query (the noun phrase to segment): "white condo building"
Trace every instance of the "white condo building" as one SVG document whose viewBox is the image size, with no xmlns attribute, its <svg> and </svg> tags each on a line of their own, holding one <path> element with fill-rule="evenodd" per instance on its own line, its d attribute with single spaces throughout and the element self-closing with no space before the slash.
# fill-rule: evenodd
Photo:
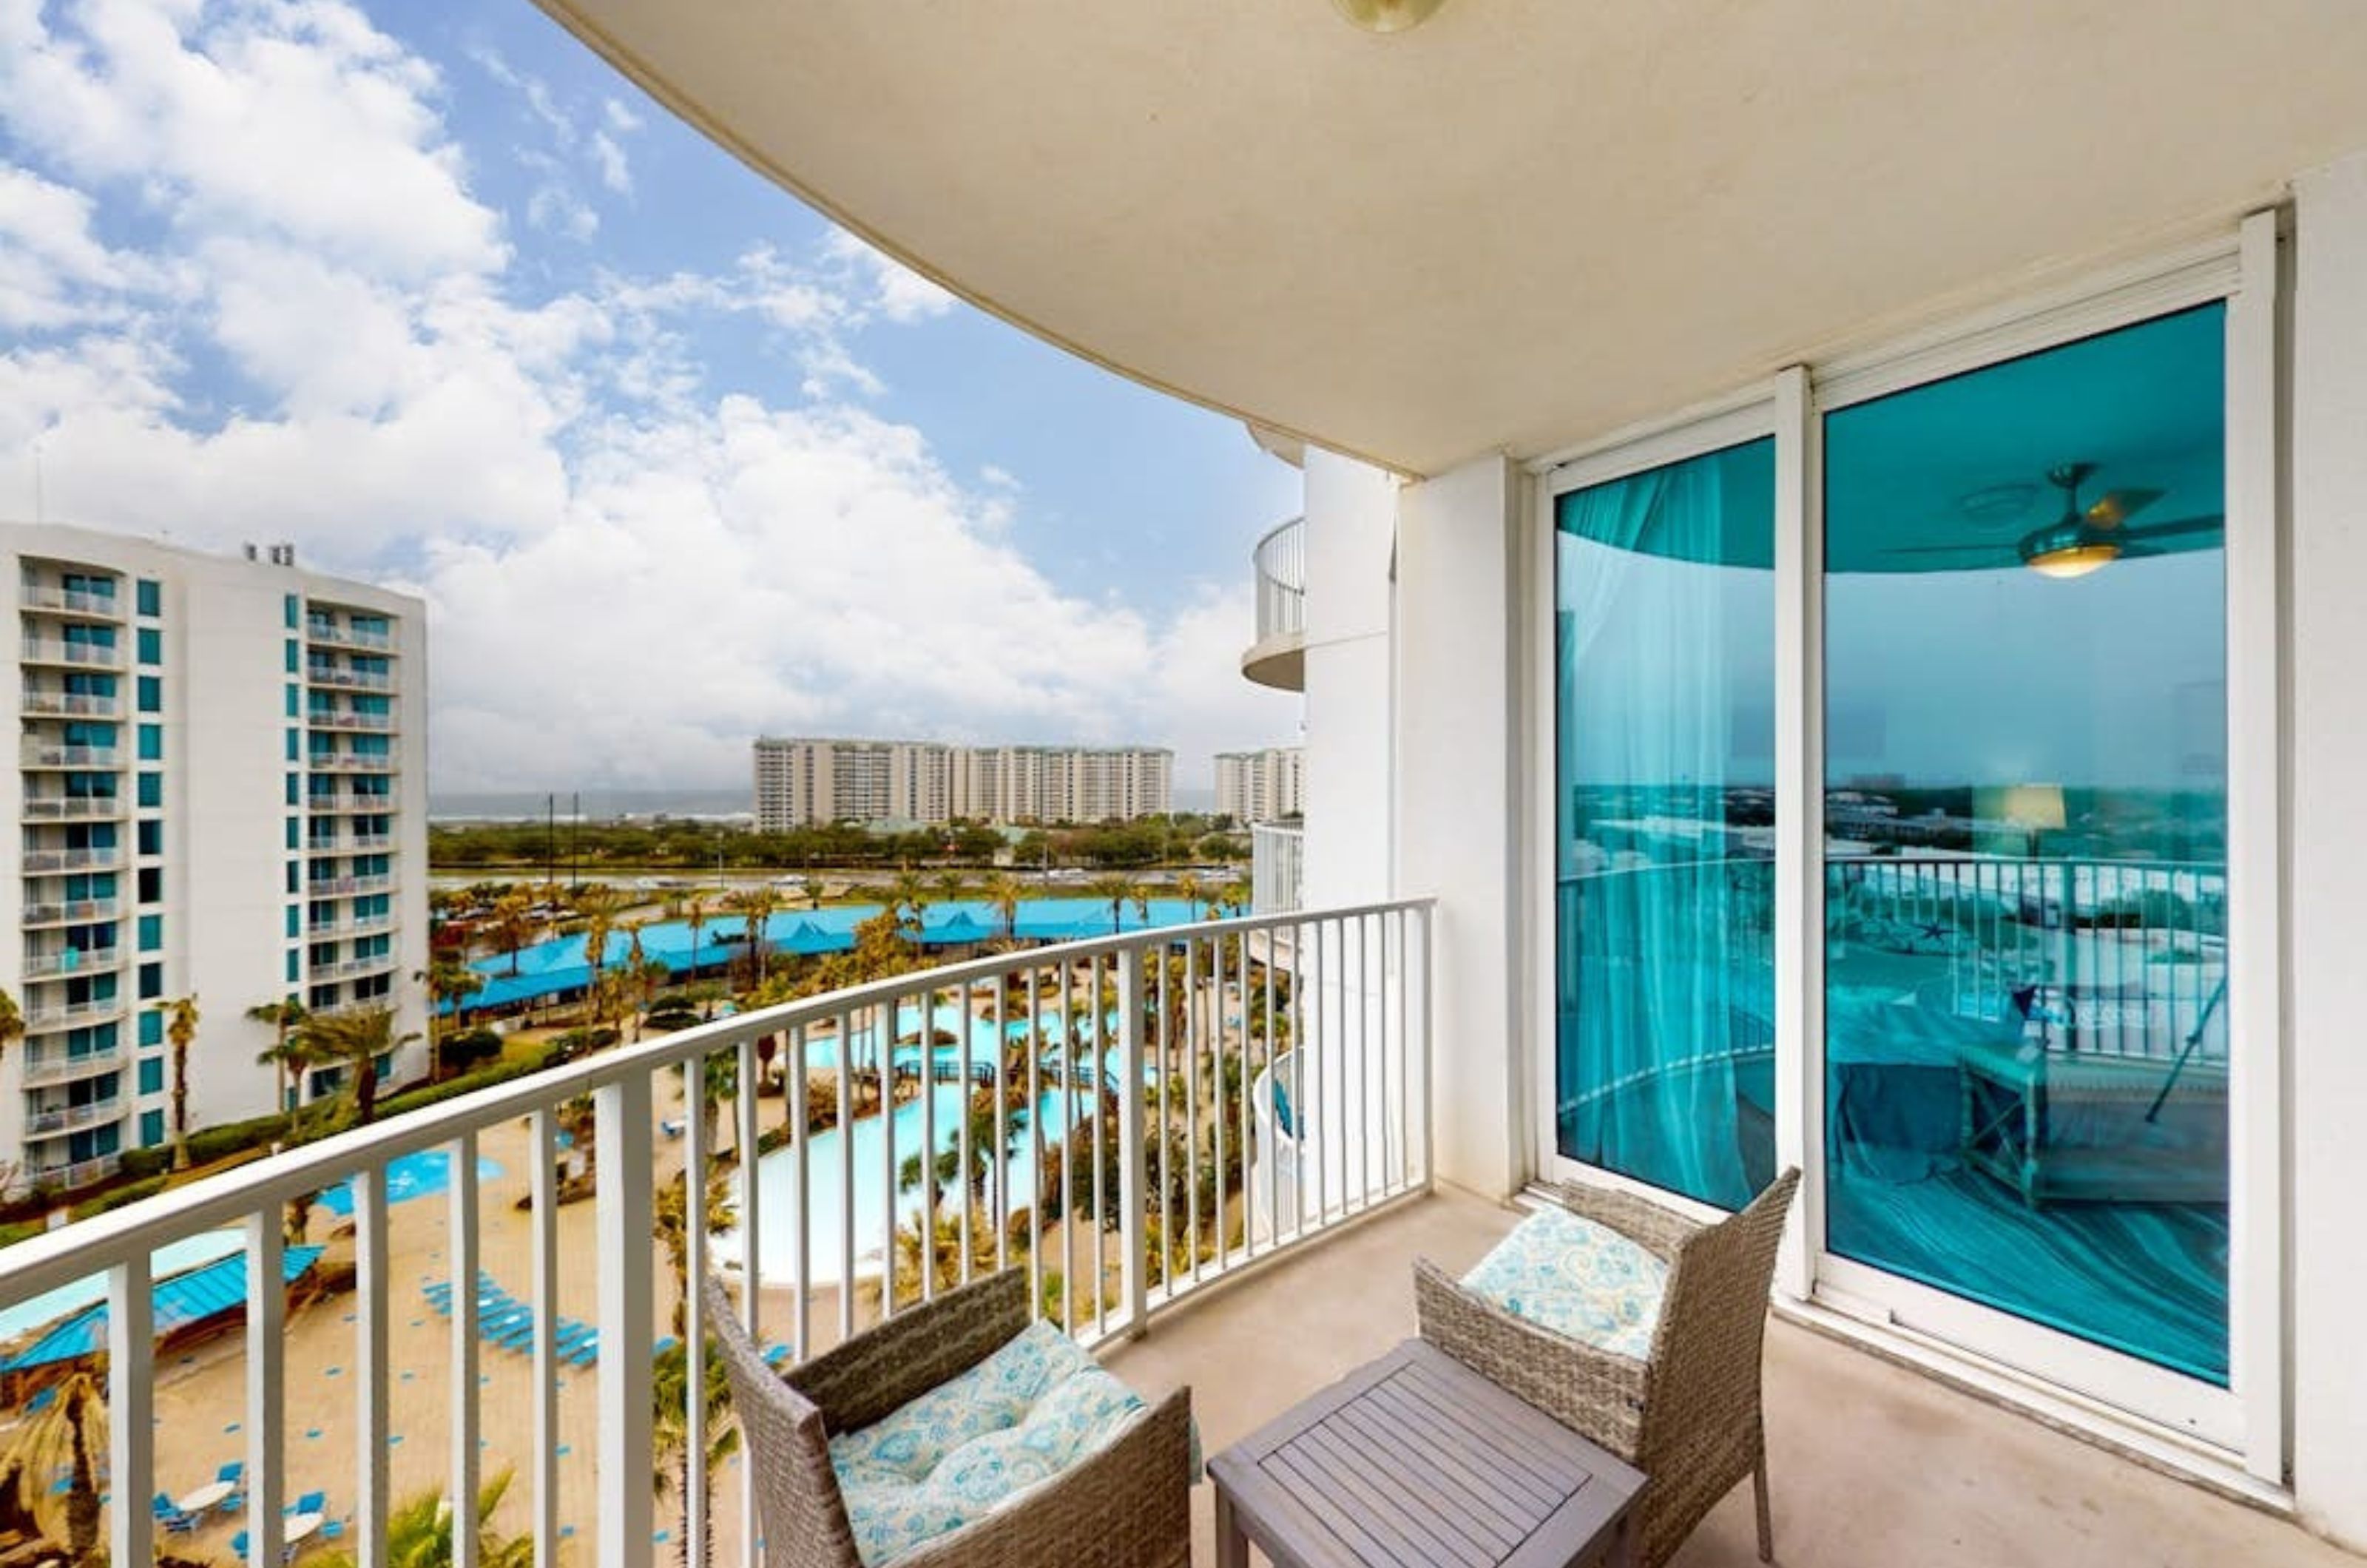
<svg viewBox="0 0 2367 1568">
<path fill-rule="evenodd" d="M 15 565 L 20 674 L 6 691 L 21 732 L 19 767 L 9 778 L 19 830 L 19 875 L 0 885 L 0 917 L 21 934 L 0 956 L 0 984 L 17 1002 L 27 1027 L 22 1045 L 0 1057 L 0 1147 L 9 1151 L 5 1185 L 73 1186 L 108 1173 L 123 1153 L 168 1141 L 169 1074 L 162 1003 L 195 995 L 201 1013 L 187 1080 L 190 1129 L 262 1115 L 275 1108 L 276 1075 L 255 1062 L 274 1033 L 245 1012 L 292 996 L 315 1011 L 370 1004 L 394 1007 L 396 1038 L 425 1033 L 425 1002 L 407 976 L 426 960 L 424 614 L 418 600 L 297 570 L 288 550 L 229 558 L 74 527 L 15 525 L 0 529 Z M 425 1058 L 414 1044 L 387 1067 L 398 1081 Z"/>
<path fill-rule="evenodd" d="M 1247 751 L 1217 753 L 1215 758 L 1217 812 L 1244 824 L 1269 823 L 1303 815 L 1304 749 L 1296 745 Z"/>
<path fill-rule="evenodd" d="M 1162 749 L 1018 746 L 966 747 L 936 742 L 763 737 L 753 744 L 758 830 L 776 831 L 828 822 L 896 820 L 934 824 L 960 818 L 1001 821 L 1090 822 L 1163 815 L 1172 809 L 1172 752 Z"/>
</svg>

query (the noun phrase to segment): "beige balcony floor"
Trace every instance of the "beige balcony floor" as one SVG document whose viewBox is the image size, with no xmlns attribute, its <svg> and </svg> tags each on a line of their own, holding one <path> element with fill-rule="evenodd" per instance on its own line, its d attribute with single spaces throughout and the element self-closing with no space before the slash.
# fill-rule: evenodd
<svg viewBox="0 0 2367 1568">
<path fill-rule="evenodd" d="M 1804 1328 L 1771 1325 L 1766 1377 L 1778 1562 L 1797 1568 L 1919 1568 L 2113 1564 L 2358 1568 L 2361 1561 L 2276 1517 L 2170 1479 Z M 1206 1449 L 1214 1454 L 1306 1395 L 1416 1331 L 1408 1265 L 1420 1253 L 1459 1271 L 1514 1224 L 1515 1214 L 1461 1194 L 1442 1193 L 1385 1215 L 1157 1324 L 1144 1339 L 1111 1354 L 1109 1364 L 1147 1394 L 1189 1382 Z M 1676 1560 L 1675 1568 L 1742 1568 L 1756 1562 L 1747 1485 L 1722 1502 Z M 1212 1502 L 1205 1485 L 1195 1493 L 1195 1562 L 1213 1563 Z"/>
</svg>

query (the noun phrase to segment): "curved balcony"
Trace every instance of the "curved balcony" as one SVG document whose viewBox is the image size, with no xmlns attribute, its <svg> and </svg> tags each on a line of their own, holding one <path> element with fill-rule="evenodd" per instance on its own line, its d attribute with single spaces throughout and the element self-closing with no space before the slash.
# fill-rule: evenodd
<svg viewBox="0 0 2367 1568">
<path fill-rule="evenodd" d="M 51 639 L 28 636 L 21 641 L 20 662 L 30 665 L 36 664 L 119 670 L 125 666 L 125 649 L 120 646 Z"/>
<path fill-rule="evenodd" d="M 20 711 L 27 716 L 115 718 L 121 713 L 120 700 L 114 697 L 42 689 L 28 689 L 21 697 Z"/>
<path fill-rule="evenodd" d="M 120 965 L 121 954 L 118 948 L 85 949 L 71 948 L 28 953 L 23 962 L 21 974 L 28 979 L 113 969 Z"/>
<path fill-rule="evenodd" d="M 120 1096 L 100 1100 L 40 1111 L 28 1114 L 23 1130 L 28 1139 L 54 1136 L 103 1122 L 119 1120 L 127 1101 Z"/>
<path fill-rule="evenodd" d="M 123 1068 L 129 1058 L 129 1050 L 119 1043 L 108 1048 L 74 1053 L 60 1048 L 46 1049 L 35 1046 L 26 1052 L 21 1079 L 25 1088 L 69 1082 Z"/>
<path fill-rule="evenodd" d="M 1256 591 L 1255 641 L 1241 659 L 1243 677 L 1258 684 L 1293 692 L 1304 691 L 1304 608 L 1306 569 L 1303 516 L 1278 525 L 1261 538 L 1252 552 Z"/>
<path fill-rule="evenodd" d="M 56 586 L 27 583 L 20 586 L 20 609 L 114 623 L 123 619 L 125 612 L 121 601 L 114 594 L 102 594 Z"/>
</svg>

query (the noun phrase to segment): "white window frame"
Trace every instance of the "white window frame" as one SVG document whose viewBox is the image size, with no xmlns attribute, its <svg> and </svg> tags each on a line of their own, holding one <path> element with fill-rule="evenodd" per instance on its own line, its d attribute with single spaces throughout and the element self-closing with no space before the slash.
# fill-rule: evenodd
<svg viewBox="0 0 2367 1568">
<path fill-rule="evenodd" d="M 1559 495 L 1771 434 L 1775 438 L 1777 1130 L 1779 1158 L 1806 1174 L 1778 1269 L 1778 1292 L 1813 1314 L 1845 1317 L 1910 1359 L 2135 1446 L 2277 1487 L 2286 1483 L 2289 1407 L 2285 1357 L 2281 794 L 2282 786 L 2283 529 L 2279 496 L 2279 214 L 2262 211 L 2219 236 L 1866 350 L 1786 370 L 1750 389 L 1533 462 L 1535 504 L 1525 512 L 1528 592 L 1519 599 L 1529 647 L 1523 868 L 1532 980 L 1526 1020 L 1539 1175 L 1633 1190 L 1706 1219 L 1716 1212 L 1622 1176 L 1560 1157 L 1555 1130 L 1555 507 Z M 1822 1147 L 1822 818 L 1821 433 L 1825 412 L 2212 301 L 2225 302 L 2226 572 L 2229 931 L 2230 1384 L 2224 1390 L 2033 1322 L 1829 1253 L 1826 1247 Z"/>
</svg>

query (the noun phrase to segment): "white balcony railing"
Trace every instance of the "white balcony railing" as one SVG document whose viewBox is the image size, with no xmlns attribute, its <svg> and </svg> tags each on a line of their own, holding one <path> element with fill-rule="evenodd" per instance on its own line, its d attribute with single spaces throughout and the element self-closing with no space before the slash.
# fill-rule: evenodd
<svg viewBox="0 0 2367 1568">
<path fill-rule="evenodd" d="M 118 918 L 123 904 L 119 897 L 28 904 L 23 908 L 22 923 L 27 926 L 42 926 L 61 924 L 75 924 Z"/>
<path fill-rule="evenodd" d="M 1259 914 L 1296 911 L 1300 906 L 1304 838 L 1301 827 L 1274 824 L 1253 824 L 1251 828 L 1251 871 L 1252 909 Z"/>
<path fill-rule="evenodd" d="M 69 744 L 28 739 L 20 748 L 20 764 L 27 769 L 36 768 L 108 771 L 121 766 L 122 753 L 115 748 Z"/>
<path fill-rule="evenodd" d="M 24 1009 L 24 1021 L 28 1034 L 83 1026 L 120 1017 L 129 1004 L 121 997 L 96 1000 L 52 1003 L 34 1002 Z"/>
<path fill-rule="evenodd" d="M 309 971 L 310 977 L 318 982 L 386 972 L 397 966 L 398 959 L 394 953 L 389 953 L 364 958 L 348 959 L 327 964 L 311 965 Z"/>
<path fill-rule="evenodd" d="M 27 637 L 22 640 L 20 657 L 23 662 L 58 664 L 104 669 L 120 669 L 124 662 L 124 649 L 119 646 L 34 637 Z"/>
<path fill-rule="evenodd" d="M 116 596 L 59 587 L 25 583 L 20 585 L 19 603 L 23 610 L 48 611 L 98 619 L 119 620 L 125 615 L 121 604 Z"/>
<path fill-rule="evenodd" d="M 397 770 L 399 759 L 394 750 L 391 748 L 388 751 L 376 753 L 337 752 L 314 752 L 308 757 L 308 766 L 314 772 L 391 773 Z"/>
<path fill-rule="evenodd" d="M 104 1122 L 120 1120 L 126 1102 L 121 1096 L 99 1100 L 38 1111 L 27 1114 L 24 1125 L 25 1135 L 29 1138 L 55 1136 Z"/>
<path fill-rule="evenodd" d="M 127 802 L 120 796 L 83 797 L 31 796 L 22 801 L 22 818 L 28 821 L 86 821 L 120 819 L 127 810 Z"/>
<path fill-rule="evenodd" d="M 120 1156 L 103 1156 L 77 1162 L 47 1166 L 28 1167 L 25 1177 L 31 1185 L 59 1191 L 70 1191 L 113 1176 L 120 1169 Z"/>
<path fill-rule="evenodd" d="M 335 897 L 368 895 L 391 891 L 396 879 L 391 874 L 311 879 L 306 885 L 307 897 L 313 898 Z M 324 850 L 316 847 L 315 852 L 327 853 L 336 852 L 334 849 Z M 316 932 L 325 932 L 329 927 L 314 927 Z"/>
<path fill-rule="evenodd" d="M 0 1311 L 85 1277 L 106 1279 L 110 1334 L 108 1560 L 147 1562 L 155 1545 L 149 1497 L 200 1460 L 171 1451 L 176 1425 L 158 1426 L 149 1275 L 153 1249 L 220 1226 L 242 1227 L 250 1281 L 241 1410 L 248 1519 L 277 1520 L 298 1468 L 351 1505 L 361 1561 L 384 1539 L 397 1388 L 387 1344 L 417 1277 L 394 1266 L 395 1245 L 434 1249 L 451 1298 L 448 1430 L 454 1535 L 474 1540 L 478 1478 L 515 1466 L 523 1535 L 560 1540 L 561 1125 L 589 1097 L 565 1158 L 595 1164 L 589 1243 L 566 1251 L 568 1286 L 595 1303 L 596 1377 L 576 1381 L 596 1410 L 596 1449 L 571 1496 L 597 1495 L 586 1559 L 605 1568 L 644 1568 L 661 1555 L 651 1473 L 657 1370 L 651 1354 L 674 1300 L 674 1275 L 651 1264 L 662 1204 L 659 1120 L 680 1084 L 730 1083 L 713 1138 L 696 1105 L 669 1126 L 686 1169 L 714 1182 L 734 1215 L 730 1231 L 687 1230 L 685 1275 L 736 1271 L 750 1326 L 799 1358 L 982 1269 L 1023 1267 L 1056 1324 L 1088 1341 L 1134 1333 L 1203 1286 L 1429 1187 L 1431 906 L 1408 901 L 1137 932 L 968 961 L 788 1003 L 587 1058 L 266 1158 L 0 1250 Z M 335 1394 L 356 1413 L 357 1448 L 326 1459 L 280 1440 L 292 1420 L 282 1275 L 283 1204 L 338 1182 L 351 1183 L 356 1353 Z M 526 1394 L 492 1400 L 481 1391 L 479 1313 L 481 1139 L 522 1145 L 526 1273 L 505 1281 L 527 1305 Z M 389 1163 L 442 1150 L 451 1182 L 441 1201 L 390 1205 Z M 709 1494 L 705 1400 L 686 1401 L 683 1497 Z M 663 1554 L 702 1561 L 716 1520 L 692 1506 Z M 934 1158 L 914 1158 L 915 1190 L 900 1190 L 899 1155 L 954 1154 L 950 1182 Z M 695 1292 L 683 1303 L 688 1343 L 702 1343 L 705 1307 Z M 882 1077 L 912 1086 L 879 1122 Z M 769 1311 L 749 1280 L 788 1290 Z M 738 1529 L 753 1520 L 742 1464 Z M 787 1092 L 760 1097 L 765 1074 Z"/>
<path fill-rule="evenodd" d="M 109 969 L 118 966 L 121 956 L 119 949 L 67 949 L 27 954 L 21 969 L 26 979 Z"/>
<path fill-rule="evenodd" d="M 1304 517 L 1291 519 L 1268 531 L 1252 549 L 1255 598 L 1255 641 L 1243 660 L 1243 673 L 1252 682 L 1288 690 L 1303 690 L 1304 607 L 1307 576 Z"/>
<path fill-rule="evenodd" d="M 391 795 L 368 795 L 330 792 L 307 795 L 306 801 L 308 810 L 315 814 L 331 813 L 352 813 L 371 814 L 391 811 L 395 798 Z"/>
<path fill-rule="evenodd" d="M 309 684 L 325 688 L 370 692 L 391 692 L 394 688 L 393 677 L 390 673 L 308 665 L 306 678 Z"/>
<path fill-rule="evenodd" d="M 308 713 L 307 722 L 314 729 L 381 733 L 391 732 L 396 728 L 397 720 L 394 715 L 359 712 L 314 710 Z"/>
<path fill-rule="evenodd" d="M 28 875 L 108 868 L 119 864 L 124 852 L 120 846 L 116 847 L 27 851 L 21 856 L 21 870 Z"/>
<path fill-rule="evenodd" d="M 120 700 L 117 697 L 43 690 L 27 690 L 20 700 L 21 712 L 29 716 L 69 716 L 102 718 L 115 718 L 121 711 Z"/>
<path fill-rule="evenodd" d="M 377 651 L 393 651 L 395 645 L 392 635 L 362 630 L 331 622 L 307 620 L 305 634 L 308 641 L 323 646 L 355 648 Z"/>
<path fill-rule="evenodd" d="M 119 1044 L 112 1047 L 75 1054 L 61 1049 L 28 1048 L 25 1054 L 21 1078 L 26 1088 L 73 1081 L 112 1070 L 120 1070 L 128 1057 L 127 1048 Z"/>
</svg>

